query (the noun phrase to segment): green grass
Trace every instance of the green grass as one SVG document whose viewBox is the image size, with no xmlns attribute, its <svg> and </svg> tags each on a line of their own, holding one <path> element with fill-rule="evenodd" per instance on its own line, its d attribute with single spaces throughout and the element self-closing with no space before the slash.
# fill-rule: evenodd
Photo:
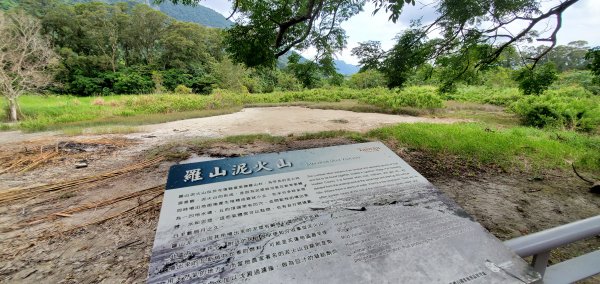
<svg viewBox="0 0 600 284">
<path fill-rule="evenodd" d="M 523 97 L 520 91 L 516 88 L 499 88 L 483 86 L 466 86 L 458 88 L 457 93 L 449 94 L 444 94 L 443 99 L 465 102 L 473 102 L 483 104 L 488 104 L 502 106 L 507 106 Z"/>
<path fill-rule="evenodd" d="M 18 98 L 23 120 L 16 126 L 10 126 L 5 123 L 0 124 L 0 130 L 19 129 L 30 132 L 37 131 L 116 125 L 139 125 L 224 114 L 234 112 L 245 106 L 268 106 L 297 104 L 317 108 L 331 108 L 375 112 L 411 112 L 418 115 L 421 109 L 431 109 L 437 107 L 429 105 L 431 96 L 429 87 L 413 87 L 411 92 L 400 92 L 384 89 L 358 90 L 342 88 L 305 90 L 294 92 L 277 92 L 266 94 L 233 93 L 225 90 L 216 90 L 210 95 L 205 96 L 199 95 L 162 94 L 142 95 L 119 95 L 96 97 L 78 97 L 62 95 L 37 96 L 33 95 L 25 95 Z M 394 100 L 394 106 L 391 111 L 377 105 L 380 97 Z M 0 109 L 6 109 L 6 101 L 1 101 Z"/>
<path fill-rule="evenodd" d="M 441 157 L 447 156 L 458 157 L 460 161 L 476 167 L 498 166 L 509 172 L 521 171 L 537 173 L 541 171 L 554 170 L 570 171 L 570 163 L 574 162 L 580 170 L 589 172 L 596 176 L 600 175 L 600 137 L 568 131 L 550 131 L 524 127 L 517 127 L 506 129 L 490 129 L 487 125 L 479 123 L 439 124 L 418 123 L 414 124 L 402 124 L 376 129 L 366 133 L 360 133 L 348 131 L 327 131 L 282 137 L 264 134 L 252 135 L 242 135 L 216 139 L 201 139 L 182 141 L 161 147 L 150 153 L 155 155 L 159 153 L 177 159 L 185 158 L 189 154 L 181 152 L 181 148 L 197 150 L 217 145 L 224 142 L 240 145 L 247 145 L 259 141 L 274 144 L 283 144 L 290 141 L 340 138 L 344 138 L 359 142 L 378 140 L 389 142 L 388 144 L 414 151 L 423 151 Z"/>
<path fill-rule="evenodd" d="M 510 112 L 506 112 L 503 107 L 485 104 L 474 103 L 470 102 L 448 101 L 447 100 L 444 112 L 439 112 L 435 114 L 435 117 L 462 119 L 475 121 L 484 123 L 491 127 L 502 128 L 507 128 L 519 126 L 520 120 L 516 114 Z"/>
<path fill-rule="evenodd" d="M 394 140 L 404 147 L 445 155 L 453 155 L 465 158 L 475 163 L 498 165 L 508 170 L 513 168 L 522 169 L 567 169 L 572 161 L 583 169 L 595 172 L 600 172 L 600 136 L 587 135 L 568 131 L 549 131 L 526 127 L 517 127 L 506 129 L 489 129 L 485 124 L 473 123 L 449 124 L 450 125 L 416 123 L 418 124 L 402 124 L 378 129 L 367 133 L 368 137 L 384 140 Z"/>
</svg>

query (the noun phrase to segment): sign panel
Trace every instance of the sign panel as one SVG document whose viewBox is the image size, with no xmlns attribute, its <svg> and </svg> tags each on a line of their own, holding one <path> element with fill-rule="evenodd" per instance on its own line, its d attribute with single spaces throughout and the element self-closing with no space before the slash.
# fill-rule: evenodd
<svg viewBox="0 0 600 284">
<path fill-rule="evenodd" d="M 538 274 L 448 198 L 382 143 L 367 143 L 233 158 L 173 166 L 170 170 L 149 268 L 148 283 L 435 283 L 533 283 L 541 278 Z"/>
</svg>

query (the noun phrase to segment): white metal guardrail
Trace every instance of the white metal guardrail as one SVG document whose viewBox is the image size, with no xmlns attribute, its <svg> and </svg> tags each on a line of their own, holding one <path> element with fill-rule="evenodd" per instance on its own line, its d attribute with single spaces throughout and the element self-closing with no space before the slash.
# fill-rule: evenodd
<svg viewBox="0 0 600 284">
<path fill-rule="evenodd" d="M 533 260 L 532 264 L 533 268 L 543 276 L 544 283 L 556 284 L 561 283 L 570 283 L 590 277 L 600 273 L 600 250 L 595 251 L 548 267 L 548 261 L 551 250 L 583 239 L 600 235 L 600 215 L 590 218 L 578 221 L 503 242 L 521 257 L 533 256 Z"/>
</svg>

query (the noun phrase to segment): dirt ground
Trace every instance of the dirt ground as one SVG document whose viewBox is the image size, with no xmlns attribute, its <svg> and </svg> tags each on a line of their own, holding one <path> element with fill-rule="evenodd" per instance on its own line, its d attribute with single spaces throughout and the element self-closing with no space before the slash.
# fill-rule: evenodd
<svg viewBox="0 0 600 284">
<path fill-rule="evenodd" d="M 334 130 L 364 131 L 388 124 L 425 122 L 436 123 L 452 123 L 460 120 L 444 118 L 430 118 L 401 115 L 394 115 L 375 113 L 361 113 L 339 110 L 331 110 L 313 109 L 301 107 L 263 107 L 261 108 L 245 108 L 239 112 L 226 115 L 184 120 L 152 125 L 143 128 L 150 134 L 160 137 L 171 136 L 173 132 L 179 132 L 181 136 L 191 137 L 204 136 L 222 136 L 248 134 L 262 133 L 274 135 L 286 135 L 292 133 L 314 132 Z"/>
<path fill-rule="evenodd" d="M 250 133 L 269 133 L 275 135 L 341 129 L 364 131 L 384 123 L 397 123 L 399 118 L 372 116 L 371 120 L 353 113 L 340 116 L 340 111 L 307 113 L 303 121 L 290 118 L 296 110 L 269 108 L 264 117 L 249 109 L 240 114 L 147 126 L 147 133 L 77 137 L 63 137 L 55 134 L 22 139 L 0 138 L 8 142 L 0 143 L 0 163 L 17 160 L 38 161 L 54 150 L 57 154 L 38 166 L 24 171 L 25 165 L 17 164 L 10 170 L 0 166 L 0 283 L 144 283 L 161 203 L 162 192 L 168 169 L 175 161 L 148 157 L 149 150 L 163 143 L 182 140 L 186 137 L 206 137 Z M 585 183 L 566 171 L 534 176 L 520 172 L 507 173 L 495 168 L 473 168 L 455 157 L 442 157 L 402 148 L 389 141 L 383 141 L 392 149 L 439 188 L 450 196 L 485 227 L 502 240 L 512 238 L 600 214 L 600 196 L 589 193 Z M 187 148 L 181 150 L 200 156 L 233 156 L 355 143 L 343 138 L 309 140 L 295 140 L 291 138 L 281 143 L 256 142 L 240 146 L 227 143 L 201 148 Z M 600 238 L 596 237 L 552 252 L 552 262 L 560 261 L 582 253 L 600 249 Z M 76 169 L 75 164 L 84 160 L 88 167 Z M 600 283 L 600 278 L 593 278 L 587 283 Z"/>
</svg>

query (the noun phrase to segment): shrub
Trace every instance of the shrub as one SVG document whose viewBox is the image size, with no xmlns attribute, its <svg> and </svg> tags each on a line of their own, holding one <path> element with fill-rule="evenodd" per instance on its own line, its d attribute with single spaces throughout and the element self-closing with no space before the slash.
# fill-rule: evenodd
<svg viewBox="0 0 600 284">
<path fill-rule="evenodd" d="M 548 90 L 545 94 L 551 96 L 565 97 L 580 98 L 589 98 L 593 96 L 593 93 L 583 87 L 579 86 L 565 86 L 567 87 L 563 87 L 556 89 L 552 89 Z"/>
<path fill-rule="evenodd" d="M 356 89 L 364 89 L 380 87 L 384 87 L 387 85 L 387 81 L 385 77 L 381 72 L 374 70 L 366 70 L 366 71 L 353 74 L 349 80 L 349 86 Z"/>
<path fill-rule="evenodd" d="M 443 94 L 444 99 L 460 101 L 481 103 L 484 104 L 490 104 L 502 106 L 507 106 L 523 97 L 516 88 L 495 88 L 483 86 L 465 86 L 457 88 L 456 92 Z"/>
<path fill-rule="evenodd" d="M 114 81 L 112 91 L 118 94 L 142 94 L 154 92 L 155 84 L 152 79 L 139 73 L 135 71 L 126 69 L 122 71 L 117 72 Z"/>
<path fill-rule="evenodd" d="M 481 73 L 481 80 L 483 85 L 496 88 L 511 88 L 518 87 L 516 83 L 513 79 L 512 69 L 501 67 L 497 67 L 485 71 Z"/>
<path fill-rule="evenodd" d="M 425 86 L 414 86 L 412 87 L 408 87 L 400 90 L 387 92 L 376 95 L 367 96 L 360 98 L 360 101 L 377 106 L 397 111 L 404 107 L 410 107 L 426 109 L 434 109 L 443 107 L 443 101 L 437 93 L 435 87 Z"/>
<path fill-rule="evenodd" d="M 559 79 L 555 82 L 551 88 L 577 87 L 581 87 L 590 92 L 597 95 L 600 94 L 600 85 L 595 79 L 594 75 L 591 71 L 585 70 L 574 70 L 570 71 L 564 72 L 559 75 Z"/>
<path fill-rule="evenodd" d="M 189 94 L 193 93 L 191 88 L 188 87 L 184 85 L 178 85 L 174 90 L 175 93 L 178 94 Z"/>
<path fill-rule="evenodd" d="M 514 78 L 518 83 L 521 90 L 523 94 L 528 95 L 532 94 L 539 95 L 549 88 L 552 84 L 558 77 L 557 73 L 556 68 L 553 64 L 548 63 L 536 69 L 532 70 L 527 67 L 522 68 L 516 72 Z"/>
<path fill-rule="evenodd" d="M 526 97 L 514 103 L 510 107 L 511 110 L 519 115 L 524 125 L 538 127 L 538 128 L 551 127 L 590 132 L 596 130 L 600 125 L 600 100 L 596 98 L 585 98 L 562 96 L 548 94 L 537 97 Z"/>
<path fill-rule="evenodd" d="M 203 76 L 199 77 L 193 77 L 191 81 L 189 82 L 189 86 L 194 94 L 204 94 L 206 95 L 211 93 L 213 89 L 213 85 L 215 84 L 215 79 L 210 76 Z"/>
<path fill-rule="evenodd" d="M 302 86 L 300 82 L 292 75 L 288 73 L 282 72 L 278 72 L 277 75 L 277 86 L 280 90 L 287 91 L 298 91 L 302 89 Z"/>
</svg>

